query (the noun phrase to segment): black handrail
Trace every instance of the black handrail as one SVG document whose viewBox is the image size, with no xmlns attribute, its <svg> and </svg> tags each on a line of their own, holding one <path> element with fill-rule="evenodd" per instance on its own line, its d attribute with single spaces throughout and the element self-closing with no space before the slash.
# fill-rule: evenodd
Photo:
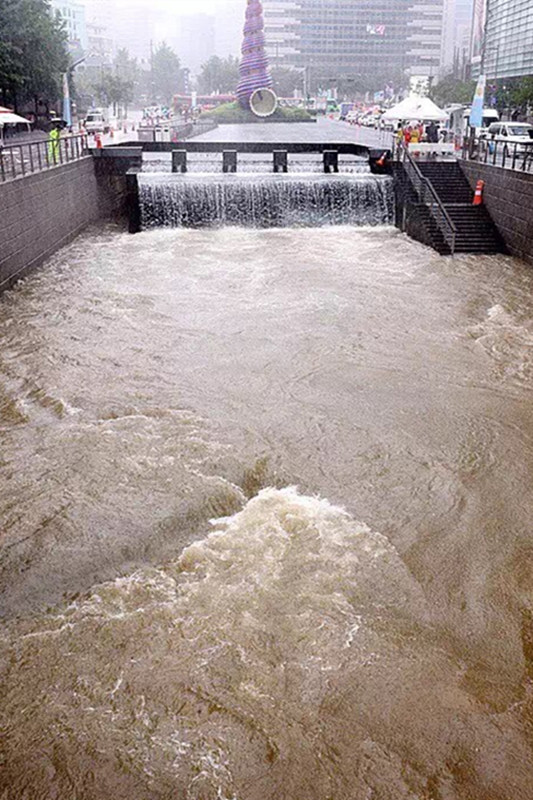
<svg viewBox="0 0 533 800">
<path fill-rule="evenodd" d="M 422 174 L 415 160 L 414 160 L 406 147 L 402 147 L 402 161 L 407 174 L 421 201 L 429 208 L 436 223 L 450 249 L 452 256 L 455 251 L 457 229 L 454 223 L 450 217 L 445 207 L 428 178 Z"/>
</svg>

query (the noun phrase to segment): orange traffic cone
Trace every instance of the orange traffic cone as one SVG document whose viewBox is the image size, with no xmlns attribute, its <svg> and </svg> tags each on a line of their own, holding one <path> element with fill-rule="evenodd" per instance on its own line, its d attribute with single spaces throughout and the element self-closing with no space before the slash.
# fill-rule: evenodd
<svg viewBox="0 0 533 800">
<path fill-rule="evenodd" d="M 477 180 L 473 201 L 474 206 L 482 205 L 483 201 L 483 196 L 484 180 Z"/>
<path fill-rule="evenodd" d="M 102 144 L 101 134 L 97 133 L 95 135 L 95 144 L 97 149 L 101 149 L 103 145 Z"/>
<path fill-rule="evenodd" d="M 376 164 L 381 167 L 384 166 L 386 159 L 387 154 L 385 151 L 377 161 Z"/>
</svg>

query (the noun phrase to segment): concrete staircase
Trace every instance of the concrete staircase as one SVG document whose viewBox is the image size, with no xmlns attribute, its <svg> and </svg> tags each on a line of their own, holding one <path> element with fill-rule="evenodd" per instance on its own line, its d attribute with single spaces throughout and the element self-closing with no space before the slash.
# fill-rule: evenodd
<svg viewBox="0 0 533 800">
<path fill-rule="evenodd" d="M 455 253 L 505 253 L 505 246 L 485 206 L 472 206 L 473 191 L 457 162 L 421 162 L 417 164 L 421 173 L 431 184 L 456 228 Z M 438 252 L 443 252 L 442 236 L 438 232 L 432 231 L 435 241 L 433 245 Z"/>
</svg>

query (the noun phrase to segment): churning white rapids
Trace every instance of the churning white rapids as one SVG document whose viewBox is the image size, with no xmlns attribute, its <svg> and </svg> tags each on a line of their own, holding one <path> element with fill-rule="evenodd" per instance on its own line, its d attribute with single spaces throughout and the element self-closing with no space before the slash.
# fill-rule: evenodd
<svg viewBox="0 0 533 800">
<path fill-rule="evenodd" d="M 3 629 L 0 635 L 0 799 L 8 800 L 530 800 L 533 796 L 533 624 L 533 582 L 531 529 L 533 277 L 526 266 L 508 257 L 440 257 L 389 228 L 336 227 L 312 230 L 158 230 L 131 236 L 109 229 L 84 236 L 0 300 L 0 540 Z"/>
</svg>

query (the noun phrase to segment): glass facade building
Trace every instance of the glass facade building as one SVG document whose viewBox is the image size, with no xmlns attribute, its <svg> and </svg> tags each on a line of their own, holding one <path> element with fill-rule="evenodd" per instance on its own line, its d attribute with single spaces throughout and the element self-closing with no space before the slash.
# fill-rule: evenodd
<svg viewBox="0 0 533 800">
<path fill-rule="evenodd" d="M 441 59 L 442 20 L 443 0 L 264 0 L 265 32 L 271 64 L 306 69 L 310 73 L 310 82 L 338 78 L 369 86 L 404 83 L 407 77 L 437 77 Z"/>
<path fill-rule="evenodd" d="M 488 0 L 485 11 L 485 32 L 482 50 L 482 68 L 488 78 L 513 78 L 533 75 L 533 0 Z"/>
</svg>

